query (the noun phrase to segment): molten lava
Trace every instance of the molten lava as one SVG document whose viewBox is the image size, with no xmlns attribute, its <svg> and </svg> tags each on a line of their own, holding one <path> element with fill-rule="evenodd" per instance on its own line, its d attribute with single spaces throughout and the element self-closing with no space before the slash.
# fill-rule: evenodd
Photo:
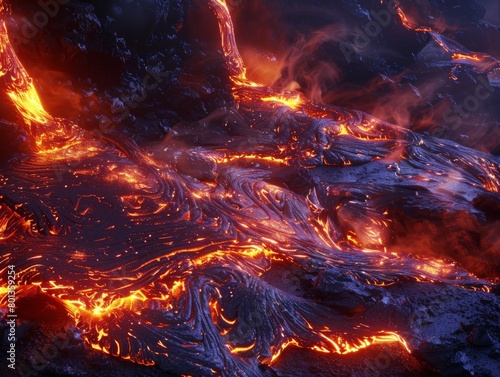
<svg viewBox="0 0 500 377">
<path fill-rule="evenodd" d="M 348 354 L 379 343 L 395 343 L 410 351 L 411 339 L 405 340 L 405 329 L 391 328 L 361 314 L 346 316 L 346 308 L 324 303 L 316 297 L 334 296 L 339 285 L 350 294 L 368 297 L 375 289 L 382 293 L 401 280 L 488 288 L 490 282 L 476 278 L 471 272 L 497 278 L 498 270 L 483 272 L 469 257 L 487 261 L 497 256 L 461 255 L 446 247 L 440 256 L 426 252 L 426 241 L 411 250 L 404 221 L 414 213 L 441 212 L 455 218 L 457 228 L 468 226 L 470 212 L 482 216 L 474 200 L 499 201 L 500 174 L 498 159 L 448 142 L 408 131 L 358 112 L 309 102 L 293 92 L 280 93 L 249 81 L 237 49 L 230 16 L 224 0 L 209 1 L 219 21 L 221 40 L 238 107 L 217 114 L 211 130 L 197 129 L 198 143 L 189 143 L 182 133 L 170 136 L 169 143 L 143 149 L 130 140 L 104 139 L 65 120 L 53 118 L 44 110 L 30 78 L 9 44 L 4 19 L 0 26 L 1 83 L 31 140 L 30 153 L 18 153 L 0 169 L 0 274 L 5 277 L 8 265 L 16 265 L 20 301 L 33 285 L 63 303 L 72 321 L 92 348 L 114 356 L 184 374 L 233 376 L 260 375 L 259 364 L 274 364 L 287 347 L 295 346 L 323 353 Z M 294 187 L 311 169 L 322 170 L 324 179 L 306 180 Z M 295 272 L 300 290 L 291 290 L 289 270 Z"/>
</svg>

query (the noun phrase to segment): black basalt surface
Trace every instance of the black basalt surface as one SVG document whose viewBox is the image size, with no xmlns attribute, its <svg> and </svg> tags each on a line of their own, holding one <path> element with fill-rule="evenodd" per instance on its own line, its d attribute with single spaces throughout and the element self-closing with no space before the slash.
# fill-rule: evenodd
<svg viewBox="0 0 500 377">
<path fill-rule="evenodd" d="M 408 29 L 395 12 L 363 48 L 353 37 L 389 9 L 386 1 L 228 0 L 240 48 L 268 59 L 286 57 L 277 80 L 268 87 L 239 87 L 235 101 L 215 17 L 204 0 L 73 0 L 49 9 L 34 0 L 15 0 L 7 24 L 11 42 L 33 80 L 47 111 L 65 124 L 76 124 L 52 161 L 30 149 L 28 130 L 0 87 L 0 215 L 1 223 L 0 268 L 12 263 L 27 271 L 23 283 L 61 281 L 73 287 L 60 292 L 67 300 L 86 300 L 88 290 L 124 297 L 140 289 L 151 299 L 101 316 L 82 315 L 77 324 L 61 300 L 32 287 L 18 298 L 17 372 L 1 368 L 4 376 L 257 376 L 268 377 L 393 376 L 500 376 L 500 208 L 499 111 L 498 25 L 486 9 L 495 9 L 490 1 L 400 1 L 401 9 L 422 27 L 442 28 L 435 34 Z M 343 356 L 327 349 L 335 335 L 355 343 L 382 331 L 395 331 L 406 340 L 410 353 L 398 343 L 381 343 Z M 292 84 L 309 99 L 296 109 L 261 100 Z M 487 68 L 474 62 L 453 61 L 435 40 L 445 41 L 455 53 L 487 53 Z M 0 343 L 3 355 L 9 346 L 7 318 L 0 319 Z M 474 112 L 465 108 L 470 95 L 479 102 Z M 288 345 L 274 361 L 276 349 L 293 340 L 302 346 Z M 328 38 L 312 39 L 326 29 Z"/>
</svg>

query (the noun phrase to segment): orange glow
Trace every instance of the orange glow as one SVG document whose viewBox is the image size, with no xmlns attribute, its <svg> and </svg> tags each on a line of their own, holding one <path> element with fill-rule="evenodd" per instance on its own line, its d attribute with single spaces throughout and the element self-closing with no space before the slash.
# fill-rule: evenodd
<svg viewBox="0 0 500 377">
<path fill-rule="evenodd" d="M 215 161 L 220 164 L 224 164 L 235 161 L 240 160 L 250 160 L 258 162 L 262 162 L 280 164 L 287 165 L 290 158 L 289 157 L 283 158 L 272 156 L 265 156 L 254 154 L 241 154 L 237 155 L 234 155 L 222 158 L 214 158 Z"/>
<path fill-rule="evenodd" d="M 299 346 L 299 343 L 294 339 L 292 339 L 282 344 L 281 346 L 272 356 L 269 363 L 271 364 L 277 360 L 281 354 L 287 347 L 291 345 L 295 346 Z"/>
<path fill-rule="evenodd" d="M 104 293 L 99 297 L 92 300 L 89 305 L 80 301 L 70 300 L 63 300 L 67 305 L 70 310 L 74 313 L 78 312 L 96 317 L 102 317 L 110 314 L 115 310 L 121 309 L 136 310 L 142 306 L 141 304 L 147 301 L 148 299 L 145 294 L 139 290 L 126 297 L 113 298 Z M 63 287 L 59 286 L 57 287 L 60 289 Z"/>
<path fill-rule="evenodd" d="M 444 261 L 436 260 L 432 260 L 430 261 L 426 261 L 426 264 L 424 264 L 417 266 L 417 269 L 421 270 L 425 275 L 432 276 L 438 276 L 443 275 L 450 272 L 450 266 L 445 263 Z"/>
<path fill-rule="evenodd" d="M 27 123 L 35 122 L 36 123 L 46 123 L 50 117 L 43 108 L 37 92 L 33 85 L 32 80 L 27 73 L 19 60 L 12 47 L 8 38 L 6 25 L 4 20 L 0 20 L 0 53 L 3 58 L 0 68 L 0 77 L 8 78 L 10 82 L 6 92 L 24 118 Z"/>
<path fill-rule="evenodd" d="M 402 9 L 398 6 L 397 8 L 397 12 L 402 23 L 406 28 L 410 30 L 414 30 L 415 28 L 415 26 L 410 22 L 405 14 Z"/>
<path fill-rule="evenodd" d="M 31 82 L 28 82 L 28 87 L 25 91 L 21 91 L 13 90 L 7 92 L 8 95 L 15 104 L 18 110 L 23 116 L 26 121 L 31 122 L 41 123 L 45 123 L 49 121 L 50 117 L 46 112 L 43 107 L 41 103 L 35 88 Z"/>
<path fill-rule="evenodd" d="M 227 347 L 231 350 L 229 351 L 234 354 L 247 352 L 253 349 L 255 345 L 255 343 L 254 343 L 250 345 L 245 347 L 246 346 L 240 347 L 236 347 L 232 348 L 229 346 Z"/>
<path fill-rule="evenodd" d="M 225 0 L 213 0 L 208 3 L 213 9 L 218 19 L 221 38 L 222 47 L 232 79 L 240 83 L 246 83 L 249 81 L 246 77 L 246 70 L 242 59 L 237 47 L 234 31 L 233 23 Z"/>
<path fill-rule="evenodd" d="M 452 55 L 452 59 L 455 60 L 466 60 L 481 61 L 481 58 L 475 54 L 467 55 L 459 53 L 453 53 Z"/>
<path fill-rule="evenodd" d="M 154 189 L 154 183 L 148 184 L 149 178 L 135 166 L 126 166 L 113 164 L 106 167 L 107 173 L 105 177 L 105 180 L 111 183 L 117 182 L 136 189 L 139 190 L 149 189 L 152 190 Z"/>
<path fill-rule="evenodd" d="M 401 336 L 394 332 L 385 332 L 380 334 L 360 339 L 359 339 L 357 344 L 351 344 L 340 337 L 333 338 L 322 333 L 318 334 L 324 339 L 325 343 L 309 347 L 312 350 L 322 353 L 330 353 L 345 354 L 357 352 L 373 345 L 388 343 L 396 343 L 400 345 L 409 353 L 412 353 L 406 342 Z M 280 345 L 282 346 L 272 355 L 270 362 L 271 364 L 277 360 L 285 349 L 289 346 L 303 347 L 297 340 L 292 339 Z"/>
<path fill-rule="evenodd" d="M 417 25 L 411 20 L 409 19 L 401 8 L 400 6 L 396 6 L 396 9 L 399 17 L 404 27 L 405 27 L 410 30 L 413 30 L 419 32 L 433 32 L 433 29 L 428 27 L 424 27 Z"/>
<path fill-rule="evenodd" d="M 351 135 L 351 133 L 345 124 L 341 123 L 339 126 L 340 128 L 339 135 Z"/>
<path fill-rule="evenodd" d="M 48 148 L 54 149 L 53 141 L 59 138 L 69 138 L 67 133 L 68 129 L 75 127 L 68 122 L 64 123 L 62 121 L 55 119 L 47 113 L 43 107 L 38 94 L 34 86 L 33 81 L 18 58 L 9 40 L 5 22 L 2 18 L 0 21 L 0 56 L 2 56 L 0 63 L 0 75 L 6 83 L 5 91 L 20 115 L 22 116 L 28 134 L 34 142 L 38 152 L 41 152 Z M 0 9 L 4 9 L 3 2 L 2 4 Z"/>
<path fill-rule="evenodd" d="M 355 352 L 368 347 L 372 345 L 383 343 L 399 343 L 407 352 L 411 352 L 405 340 L 401 336 L 396 333 L 392 332 L 386 332 L 359 340 L 359 344 L 351 344 L 347 342 L 340 337 L 335 340 L 323 334 L 319 334 L 333 347 L 333 352 L 344 354 Z"/>
<path fill-rule="evenodd" d="M 183 281 L 177 280 L 179 281 L 175 281 L 171 289 L 172 295 L 173 297 L 177 297 L 178 296 L 183 292 L 185 291 L 185 286 Z"/>
<path fill-rule="evenodd" d="M 0 54 L 3 58 L 0 64 L 0 77 L 4 77 L 8 83 L 6 90 L 7 95 L 12 101 L 23 118 L 32 136 L 36 137 L 37 145 L 42 144 L 41 135 L 35 130 L 35 124 L 46 124 L 51 118 L 44 109 L 31 79 L 18 59 L 9 41 L 5 22 L 2 18 L 0 21 Z"/>
<path fill-rule="evenodd" d="M 308 102 L 298 93 L 267 90 L 247 79 L 244 63 L 238 51 L 229 10 L 224 0 L 209 0 L 218 19 L 223 51 L 233 85 L 233 96 L 242 108 L 249 103 L 265 109 L 274 116 L 270 128 L 259 128 L 267 120 L 265 111 L 253 118 L 247 130 L 238 128 L 242 124 L 231 119 L 209 136 L 207 144 L 193 148 L 187 143 L 172 147 L 174 160 L 182 154 L 201 157 L 214 170 L 206 178 L 178 168 L 167 159 L 157 161 L 141 150 L 130 159 L 110 141 L 82 136 L 74 124 L 53 118 L 45 111 L 31 79 L 17 58 L 7 37 L 5 22 L 0 21 L 0 54 L 7 59 L 0 60 L 0 76 L 7 79 L 7 93 L 35 143 L 36 164 L 84 161 L 65 170 L 79 185 L 93 179 L 105 189 L 98 195 L 83 194 L 59 198 L 65 211 L 58 213 L 52 207 L 53 191 L 43 197 L 32 218 L 27 219 L 16 212 L 24 210 L 22 201 L 0 208 L 0 241 L 12 237 L 9 227 L 12 222 L 22 222 L 22 231 L 36 233 L 37 220 L 58 222 L 64 216 L 71 217 L 70 227 L 59 232 L 67 237 L 59 245 L 53 240 L 60 230 L 50 229 L 43 243 L 44 251 L 33 250 L 26 261 L 37 261 L 17 274 L 29 284 L 18 289 L 20 295 L 33 286 L 61 301 L 72 315 L 77 326 L 86 327 L 84 338 L 93 349 L 126 359 L 132 358 L 126 349 L 127 343 L 113 339 L 113 327 L 121 317 L 130 314 L 130 321 L 125 330 L 129 340 L 135 337 L 134 325 L 149 321 L 159 328 L 180 325 L 197 330 L 196 336 L 204 336 L 213 325 L 217 339 L 222 339 L 222 349 L 241 358 L 262 345 L 259 339 L 235 342 L 233 330 L 243 321 L 239 305 L 255 305 L 251 300 L 240 304 L 241 289 L 256 289 L 258 300 L 274 288 L 271 304 L 279 309 L 293 307 L 297 297 L 304 302 L 310 298 L 293 293 L 285 277 L 268 276 L 291 264 L 299 270 L 301 289 L 307 273 L 307 283 L 312 285 L 313 261 L 321 272 L 346 263 L 341 254 L 359 250 L 360 268 L 374 266 L 376 272 L 400 262 L 399 255 L 390 252 L 390 211 L 381 204 L 377 210 L 371 210 L 370 200 L 385 200 L 371 196 L 357 200 L 355 190 L 327 189 L 324 194 L 315 191 L 323 182 L 315 182 L 316 176 L 304 174 L 307 197 L 289 183 L 289 175 L 296 174 L 304 159 L 309 159 L 307 167 L 334 165 L 349 166 L 352 171 L 371 159 L 398 161 L 409 138 L 403 131 L 385 129 L 384 123 L 364 115 L 359 120 L 340 110 Z M 340 330 L 330 331 L 310 308 L 301 312 L 293 313 L 307 336 L 279 329 L 268 348 L 269 363 L 275 362 L 287 347 L 294 346 L 325 354 L 349 354 L 377 344 L 396 344 L 410 352 L 406 339 L 394 332 L 365 329 L 358 338 Z M 449 274 L 452 269 L 445 261 L 416 259 L 410 270 L 418 281 L 426 281 Z M 476 162 L 484 173 L 480 179 L 486 191 L 499 192 L 498 168 L 485 159 Z M 45 264 L 60 250 L 68 261 L 68 271 L 85 278 L 84 282 L 65 281 L 56 266 L 52 272 Z M 391 281 L 383 273 L 367 275 L 352 275 L 352 283 L 383 287 L 395 284 L 400 274 Z M 85 217 L 105 223 L 94 234 L 95 244 L 84 244 L 87 229 L 80 229 Z M 75 248 L 48 250 L 52 241 L 58 246 L 72 237 L 81 239 Z M 231 135 L 236 149 L 226 149 L 210 139 L 224 140 L 225 132 Z M 322 122 L 312 134 L 300 133 L 310 128 L 305 116 L 313 116 Z M 115 254 L 103 241 L 124 235 Z M 92 217 L 93 207 L 87 202 L 98 203 L 106 208 L 105 215 Z M 452 59 L 480 61 L 480 56 L 454 53 Z M 149 344 L 166 349 L 170 340 L 166 336 Z M 406 28 L 416 28 L 399 8 L 398 13 Z M 380 147 L 373 157 L 368 154 L 365 141 Z M 336 226 L 345 200 L 354 210 L 346 206 L 342 226 Z M 277 141 L 259 143 L 261 134 L 275 136 Z M 209 317 L 200 325 L 196 321 L 196 309 Z M 285 122 L 298 124 L 288 138 Z M 9 289 L 0 285 L 0 301 L 4 302 Z M 350 154 L 327 157 L 345 146 Z M 223 307 L 223 294 L 231 299 L 232 308 Z M 254 174 L 242 184 L 238 180 L 240 174 Z M 83 159 L 101 155 L 105 158 L 89 163 Z M 349 179 L 340 183 L 362 186 L 365 182 L 353 182 Z M 88 267 L 91 258 L 96 258 L 96 270 Z M 108 208 L 116 217 L 107 222 Z M 162 317 L 161 327 L 151 317 Z M 245 145 L 247 137 L 259 141 Z M 142 226 L 152 218 L 152 228 Z M 180 233 L 181 245 L 175 237 L 175 231 Z M 291 306 L 280 305 L 282 297 Z M 155 362 L 135 360 L 151 366 Z M 293 316 L 276 311 L 286 319 Z M 447 44 L 436 40 L 448 52 Z M 116 160 L 106 158 L 116 152 Z M 394 189 L 390 196 L 399 200 Z M 5 8 L 0 0 L 0 13 Z M 152 174 L 143 166 L 152 167 Z"/>
<path fill-rule="evenodd" d="M 303 101 L 298 94 L 294 95 L 286 96 L 282 95 L 267 97 L 260 99 L 264 102 L 275 102 L 280 104 L 291 108 L 292 109 L 298 109 L 303 103 Z"/>
</svg>

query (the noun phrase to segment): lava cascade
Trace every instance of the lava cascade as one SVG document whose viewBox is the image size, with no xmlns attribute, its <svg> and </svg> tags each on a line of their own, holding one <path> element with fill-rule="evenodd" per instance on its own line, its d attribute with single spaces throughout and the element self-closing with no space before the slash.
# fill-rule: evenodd
<svg viewBox="0 0 500 377">
<path fill-rule="evenodd" d="M 260 376 L 259 364 L 273 364 L 289 345 L 326 353 L 347 354 L 376 344 L 390 342 L 410 351 L 411 341 L 403 329 L 389 328 L 363 316 L 347 314 L 348 308 L 316 299 L 341 293 L 365 298 L 375 291 L 382 293 L 400 281 L 433 282 L 487 290 L 491 282 L 474 277 L 474 273 L 496 278 L 499 269 L 485 272 L 476 266 L 499 256 L 480 249 L 466 255 L 443 251 L 442 255 L 429 255 L 425 249 L 408 251 L 401 245 L 411 233 L 400 234 L 395 219 L 402 213 L 443 211 L 455 218 L 458 229 L 472 222 L 487 224 L 487 213 L 478 203 L 499 202 L 499 158 L 391 125 L 361 112 L 309 102 L 294 92 L 278 92 L 248 80 L 235 40 L 230 16 L 224 0 L 211 0 L 209 4 L 219 20 L 222 46 L 233 85 L 235 104 L 197 123 L 175 127 L 161 144 L 142 147 L 120 135 L 95 135 L 64 119 L 54 118 L 43 109 L 31 79 L 9 44 L 4 19 L 0 28 L 1 86 L 11 100 L 29 151 L 15 154 L 0 170 L 0 275 L 5 276 L 9 264 L 17 267 L 20 302 L 50 297 L 60 303 L 90 346 L 105 353 L 178 373 L 198 375 Z M 291 276 L 300 282 L 290 288 Z M 6 8 L 0 1 L 0 8 L 5 18 Z"/>
</svg>

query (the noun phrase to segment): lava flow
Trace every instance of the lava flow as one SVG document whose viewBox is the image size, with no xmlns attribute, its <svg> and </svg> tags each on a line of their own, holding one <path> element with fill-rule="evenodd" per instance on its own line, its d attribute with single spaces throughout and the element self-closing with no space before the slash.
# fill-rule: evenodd
<svg viewBox="0 0 500 377">
<path fill-rule="evenodd" d="M 6 8 L 0 0 L 0 86 L 11 102 L 18 123 L 13 124 L 23 141 L 23 148 L 0 167 L 0 276 L 7 276 L 8 265 L 15 265 L 18 281 L 17 287 L 19 320 L 37 320 L 33 310 L 49 313 L 55 308 L 67 315 L 90 347 L 111 355 L 183 375 L 262 376 L 262 365 L 274 365 L 290 346 L 327 354 L 347 354 L 381 343 L 393 343 L 410 352 L 413 340 L 408 327 L 398 328 L 369 317 L 336 299 L 336 295 L 362 299 L 376 292 L 383 297 L 389 288 L 406 280 L 424 286 L 431 282 L 487 291 L 499 274 L 498 249 L 470 241 L 468 235 L 491 227 L 487 207 L 500 201 L 499 158 L 388 124 L 361 112 L 314 103 L 293 92 L 278 92 L 248 80 L 236 44 L 230 14 L 223 0 L 208 1 L 219 22 L 222 47 L 232 82 L 235 105 L 206 118 L 207 127 L 175 127 L 163 142 L 143 148 L 122 135 L 97 135 L 65 120 L 53 117 L 44 110 L 31 79 L 9 43 L 5 24 Z M 452 219 L 453 229 L 442 222 L 442 218 Z M 0 291 L 6 304 L 6 286 Z"/>
</svg>

